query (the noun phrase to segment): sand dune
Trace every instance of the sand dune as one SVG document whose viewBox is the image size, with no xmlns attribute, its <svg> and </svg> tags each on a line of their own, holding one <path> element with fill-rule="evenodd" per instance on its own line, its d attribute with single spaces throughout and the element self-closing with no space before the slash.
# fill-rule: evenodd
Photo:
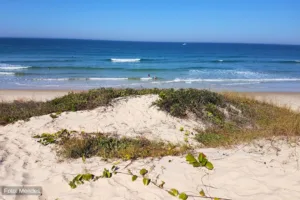
<svg viewBox="0 0 300 200">
<path fill-rule="evenodd" d="M 53 145 L 43 146 L 35 141 L 31 136 L 45 132 L 54 132 L 64 128 L 89 132 L 95 131 L 110 132 L 130 137 L 142 135 L 150 139 L 178 142 L 183 142 L 185 136 L 179 130 L 180 125 L 191 130 L 199 126 L 199 122 L 174 118 L 159 110 L 150 104 L 158 97 L 154 95 L 146 95 L 148 96 L 124 98 L 116 100 L 112 107 L 102 107 L 89 111 L 85 111 L 62 113 L 57 119 L 53 119 L 48 115 L 32 118 L 27 122 L 21 121 L 5 126 L 0 127 L 0 185 L 31 185 L 43 187 L 43 195 L 39 197 L 35 196 L 0 196 L 0 199 L 58 199 L 62 200 L 87 199 L 119 200 L 123 199 L 168 200 L 176 199 L 155 186 L 144 186 L 140 180 L 132 182 L 131 177 L 119 174 L 110 179 L 101 179 L 95 182 L 89 182 L 74 189 L 69 188 L 68 182 L 78 174 L 88 172 L 100 175 L 104 167 L 110 168 L 112 164 L 95 157 L 88 159 L 85 164 L 79 159 L 62 161 L 56 154 Z M 201 168 L 194 168 L 186 162 L 184 157 L 165 157 L 161 159 L 149 159 L 137 160 L 127 166 L 130 161 L 119 163 L 120 171 L 126 171 L 125 166 L 135 172 L 142 168 L 150 170 L 150 178 L 154 179 L 159 175 L 158 180 L 164 180 L 166 189 L 175 188 L 186 193 L 195 195 L 202 189 L 209 195 L 223 198 L 252 200 L 257 199 L 300 199 L 300 190 L 299 186 L 300 168 L 299 160 L 300 156 L 299 138 L 296 143 L 291 144 L 284 140 L 278 138 L 274 140 L 261 140 L 248 145 L 240 145 L 230 149 L 197 149 L 196 152 L 204 152 L 214 165 L 215 169 L 211 171 Z"/>
</svg>

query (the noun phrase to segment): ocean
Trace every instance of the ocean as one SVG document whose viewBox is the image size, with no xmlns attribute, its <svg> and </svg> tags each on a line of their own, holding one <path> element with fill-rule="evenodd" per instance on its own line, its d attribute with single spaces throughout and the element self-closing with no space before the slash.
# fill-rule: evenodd
<svg viewBox="0 0 300 200">
<path fill-rule="evenodd" d="M 105 87 L 113 87 L 122 88 L 126 87 L 137 88 L 201 88 L 213 90 L 247 91 L 294 92 L 300 92 L 300 46 L 290 45 L 244 44 L 204 43 L 170 43 L 148 42 L 125 42 L 90 40 L 58 39 L 30 39 L 0 38 L 0 89 L 72 89 L 77 90 Z"/>
</svg>

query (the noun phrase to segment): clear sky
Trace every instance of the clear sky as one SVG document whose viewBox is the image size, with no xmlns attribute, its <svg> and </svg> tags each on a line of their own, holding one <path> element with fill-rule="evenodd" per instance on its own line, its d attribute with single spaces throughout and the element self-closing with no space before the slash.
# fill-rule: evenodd
<svg viewBox="0 0 300 200">
<path fill-rule="evenodd" d="M 96 39 L 111 40 L 154 41 L 207 42 L 228 42 L 261 43 L 300 44 L 300 0 L 0 0 L 0 37 L 27 37 L 60 38 Z"/>
</svg>

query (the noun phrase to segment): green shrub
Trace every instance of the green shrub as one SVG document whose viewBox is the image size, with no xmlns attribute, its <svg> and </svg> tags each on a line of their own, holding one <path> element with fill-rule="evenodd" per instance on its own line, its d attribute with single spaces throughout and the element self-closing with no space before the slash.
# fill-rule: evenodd
<svg viewBox="0 0 300 200">
<path fill-rule="evenodd" d="M 120 158 L 125 160 L 132 159 L 150 157 L 160 157 L 170 155 L 180 155 L 190 149 L 190 147 L 183 145 L 175 145 L 167 143 L 153 141 L 143 138 L 124 138 L 110 137 L 107 135 L 99 133 L 80 133 L 70 132 L 66 130 L 63 130 L 53 134 L 43 134 L 40 136 L 34 136 L 34 138 L 39 138 L 38 142 L 42 143 L 43 145 L 47 145 L 53 143 L 59 145 L 59 154 L 67 158 L 78 158 L 82 157 L 87 158 L 94 156 L 99 156 L 103 158 Z M 72 133 L 75 136 L 70 137 Z"/>
<path fill-rule="evenodd" d="M 52 113 L 59 113 L 67 111 L 71 111 L 86 110 L 93 109 L 100 106 L 105 106 L 109 105 L 114 98 L 123 97 L 133 95 L 157 94 L 161 91 L 158 89 L 145 89 L 141 90 L 129 89 L 121 89 L 103 88 L 98 89 L 93 89 L 86 92 L 82 92 L 78 93 L 71 92 L 67 95 L 53 99 L 53 100 L 45 102 L 39 102 L 31 101 L 27 102 L 15 101 L 11 103 L 4 102 L 0 102 L 0 125 L 5 125 L 20 120 L 28 120 L 30 117 L 44 115 Z"/>
<path fill-rule="evenodd" d="M 209 132 L 202 132 L 197 134 L 196 133 L 195 139 L 199 142 L 206 146 L 220 146 L 218 145 L 226 140 L 226 136 L 223 136 L 225 135 Z"/>
<path fill-rule="evenodd" d="M 16 101 L 12 103 L 6 103 L 4 102 L 0 103 L 0 125 L 3 125 L 14 122 L 18 120 L 28 120 L 30 117 L 53 113 L 58 113 L 69 111 L 87 110 L 96 108 L 97 107 L 110 105 L 111 101 L 116 98 L 134 95 L 159 94 L 161 99 L 154 103 L 156 105 L 161 109 L 168 112 L 175 117 L 184 117 L 188 111 L 194 113 L 198 117 L 204 119 L 208 112 L 204 111 L 207 109 L 215 116 L 217 120 L 211 120 L 212 123 L 222 121 L 221 113 L 216 109 L 212 109 L 212 104 L 216 107 L 224 107 L 226 102 L 223 96 L 219 94 L 205 90 L 187 89 L 173 90 L 175 89 L 146 89 L 138 90 L 129 88 L 125 89 L 101 88 L 99 89 L 93 89 L 86 92 L 77 93 L 71 92 L 67 95 L 45 102 L 36 102 L 32 101 L 28 102 L 22 102 Z M 54 114 L 50 117 L 57 118 Z"/>
</svg>

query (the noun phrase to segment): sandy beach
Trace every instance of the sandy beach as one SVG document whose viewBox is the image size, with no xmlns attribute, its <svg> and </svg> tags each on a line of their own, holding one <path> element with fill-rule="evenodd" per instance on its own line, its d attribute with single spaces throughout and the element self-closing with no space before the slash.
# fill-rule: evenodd
<svg viewBox="0 0 300 200">
<path fill-rule="evenodd" d="M 68 92 L 71 92 L 71 90 L 0 90 L 0 101 L 11 101 L 18 100 L 27 101 L 31 100 L 38 101 L 45 101 L 68 94 Z"/>
<path fill-rule="evenodd" d="M 125 172 L 129 169 L 136 173 L 142 168 L 148 169 L 150 179 L 164 180 L 166 189 L 176 188 L 191 195 L 197 195 L 202 188 L 208 196 L 239 200 L 270 199 L 300 199 L 299 179 L 300 175 L 300 166 L 299 162 L 300 154 L 300 141 L 297 137 L 292 143 L 284 138 L 277 138 L 255 141 L 246 145 L 238 145 L 230 149 L 216 148 L 202 148 L 196 147 L 195 154 L 203 151 L 216 167 L 212 171 L 202 168 L 194 168 L 186 162 L 184 156 L 170 156 L 152 159 L 139 159 L 132 162 L 116 160 L 107 162 L 98 157 L 88 158 L 85 163 L 81 159 L 69 160 L 62 160 L 57 156 L 53 145 L 44 146 L 37 142 L 32 136 L 46 132 L 51 133 L 64 129 L 89 132 L 96 132 L 96 131 L 130 137 L 142 136 L 148 139 L 176 143 L 184 143 L 184 134 L 179 130 L 182 126 L 191 132 L 196 128 L 200 129 L 204 126 L 200 121 L 173 117 L 151 105 L 159 97 L 156 95 L 146 95 L 142 96 L 115 99 L 111 107 L 101 107 L 88 111 L 67 112 L 61 113 L 55 120 L 48 115 L 33 117 L 28 121 L 19 121 L 15 123 L 0 127 L 0 184 L 8 186 L 29 185 L 40 186 L 44 189 L 42 196 L 0 196 L 0 199 L 52 199 L 66 200 L 81 199 L 101 199 L 106 200 L 141 199 L 150 200 L 155 199 L 168 200 L 177 199 L 164 191 L 154 186 L 144 186 L 140 180 L 132 182 L 131 177 L 119 174 L 110 179 L 101 179 L 95 182 L 87 182 L 72 190 L 67 183 L 78 174 L 87 172 L 96 174 L 100 174 L 104 168 L 110 168 L 116 161 L 121 171 Z M 1 90 L 0 97 L 3 101 L 22 100 L 30 100 L 45 101 L 68 93 L 68 91 L 31 91 Z M 244 94 L 262 101 L 272 102 L 280 106 L 287 106 L 296 111 L 300 110 L 300 93 L 245 93 Z M 192 135 L 188 138 L 191 145 L 194 145 Z"/>
</svg>

